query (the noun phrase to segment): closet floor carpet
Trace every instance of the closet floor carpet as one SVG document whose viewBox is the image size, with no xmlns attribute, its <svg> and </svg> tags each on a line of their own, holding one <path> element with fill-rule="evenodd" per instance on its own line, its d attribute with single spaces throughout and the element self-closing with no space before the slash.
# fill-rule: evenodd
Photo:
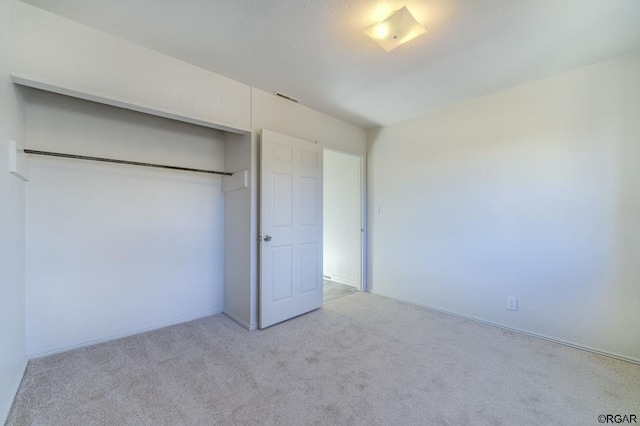
<svg viewBox="0 0 640 426">
<path fill-rule="evenodd" d="M 150 332 L 31 361 L 7 421 L 8 425 L 179 425 L 242 424 L 299 425 L 312 424 L 399 425 L 513 425 L 597 425 L 599 415 L 634 414 L 640 418 L 640 366 L 365 293 L 360 293 L 337 300 L 314 312 L 261 331 L 249 332 L 222 314 Z"/>
</svg>

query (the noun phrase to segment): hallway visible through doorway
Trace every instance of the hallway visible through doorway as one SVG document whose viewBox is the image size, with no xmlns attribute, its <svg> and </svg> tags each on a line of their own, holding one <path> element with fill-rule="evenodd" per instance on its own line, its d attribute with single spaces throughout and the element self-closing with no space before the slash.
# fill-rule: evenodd
<svg viewBox="0 0 640 426">
<path fill-rule="evenodd" d="M 323 304 L 333 300 L 346 296 L 353 294 L 358 293 L 358 289 L 352 286 L 347 285 L 324 279 L 323 282 Z"/>
<path fill-rule="evenodd" d="M 363 290 L 363 251 L 364 219 L 363 204 L 363 161 L 362 157 L 325 149 L 323 153 L 323 265 L 324 287 L 323 298 L 325 302 Z"/>
</svg>

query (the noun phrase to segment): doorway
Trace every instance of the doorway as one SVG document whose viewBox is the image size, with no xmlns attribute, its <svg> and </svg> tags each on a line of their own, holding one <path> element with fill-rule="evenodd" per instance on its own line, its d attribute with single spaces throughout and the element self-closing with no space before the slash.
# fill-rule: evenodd
<svg viewBox="0 0 640 426">
<path fill-rule="evenodd" d="M 323 301 L 328 302 L 363 290 L 363 251 L 364 227 L 363 204 L 363 157 L 325 149 L 323 155 L 323 280 Z"/>
</svg>

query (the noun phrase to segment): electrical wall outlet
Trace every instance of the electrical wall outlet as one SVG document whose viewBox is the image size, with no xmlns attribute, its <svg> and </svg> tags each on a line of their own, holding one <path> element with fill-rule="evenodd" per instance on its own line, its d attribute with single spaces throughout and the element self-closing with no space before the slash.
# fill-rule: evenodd
<svg viewBox="0 0 640 426">
<path fill-rule="evenodd" d="M 508 310 L 517 311 L 518 309 L 518 299 L 515 297 L 508 296 L 507 299 L 506 307 Z"/>
</svg>

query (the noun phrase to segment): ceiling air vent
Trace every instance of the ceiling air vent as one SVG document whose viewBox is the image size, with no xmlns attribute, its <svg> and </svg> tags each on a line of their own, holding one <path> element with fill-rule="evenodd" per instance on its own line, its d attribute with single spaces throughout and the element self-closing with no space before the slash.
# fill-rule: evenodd
<svg viewBox="0 0 640 426">
<path fill-rule="evenodd" d="M 295 103 L 299 103 L 299 100 L 296 99 L 292 97 L 286 95 L 276 91 L 275 96 L 277 96 Z"/>
</svg>

